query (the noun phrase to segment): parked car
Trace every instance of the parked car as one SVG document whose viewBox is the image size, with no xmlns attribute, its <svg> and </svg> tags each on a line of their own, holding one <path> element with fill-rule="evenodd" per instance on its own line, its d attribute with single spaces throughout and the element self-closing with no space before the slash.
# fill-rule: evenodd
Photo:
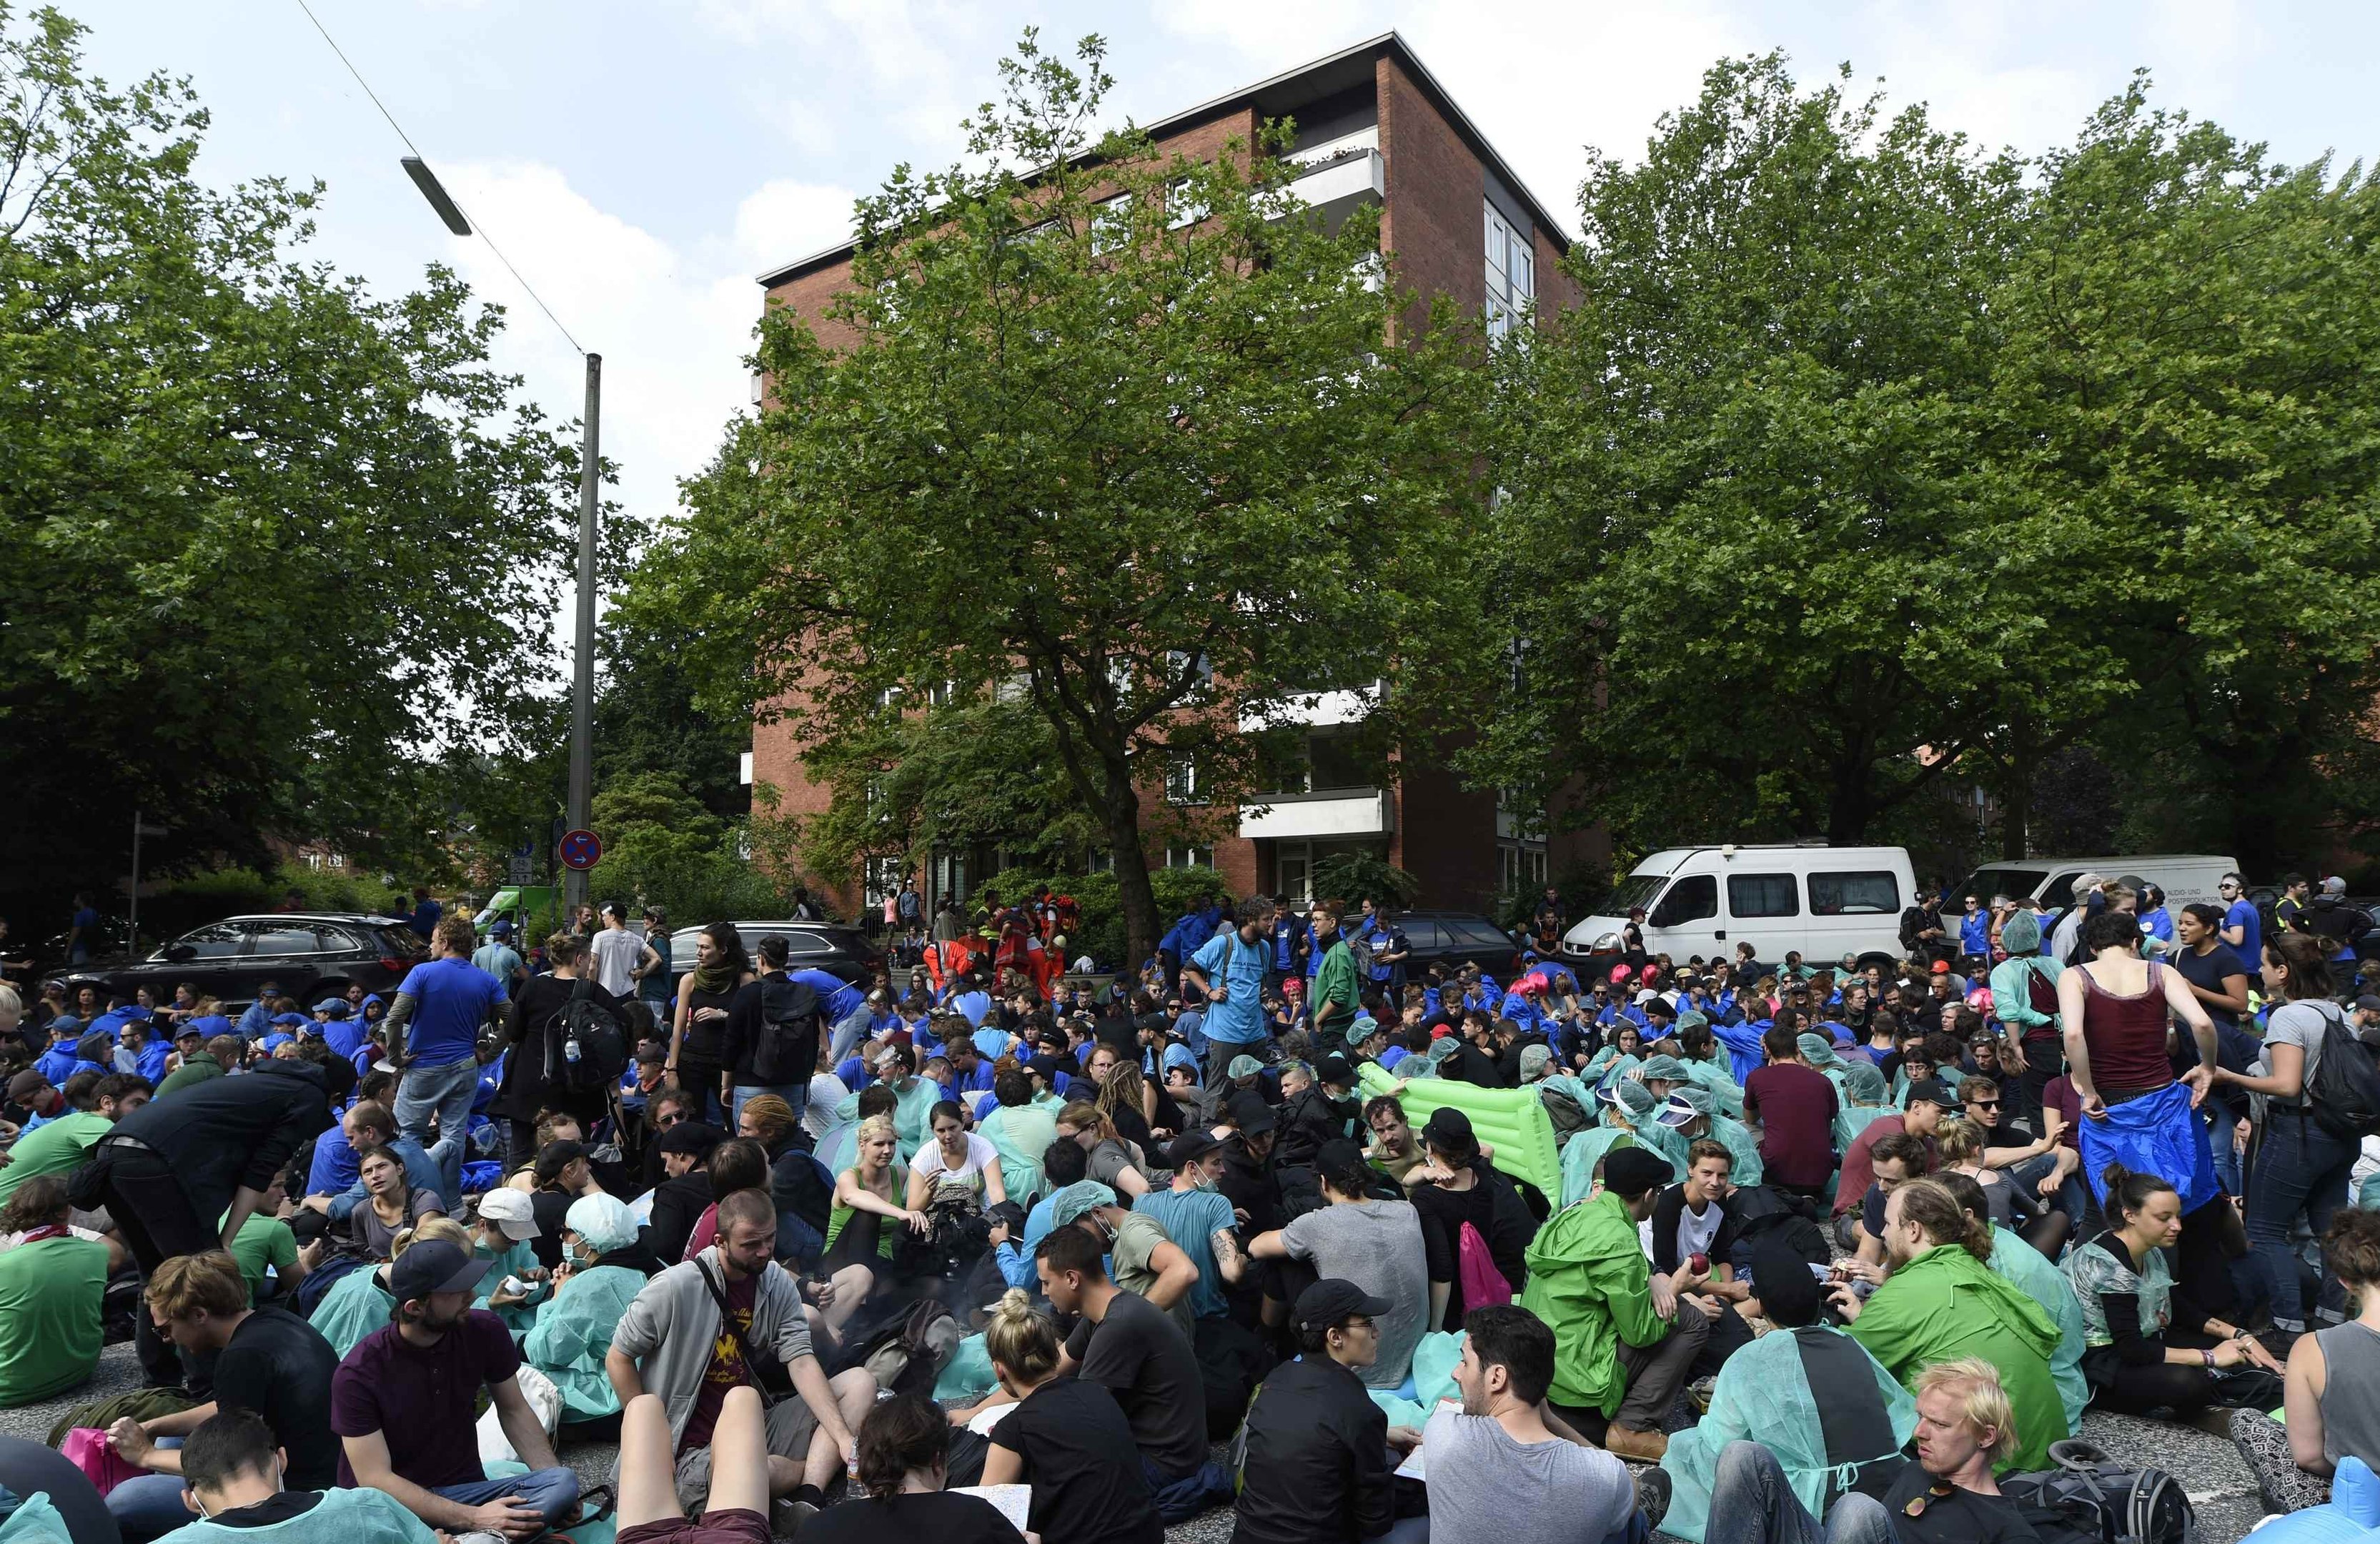
<svg viewBox="0 0 2380 1544">
<path fill-rule="evenodd" d="M 846 981 L 866 983 L 886 962 L 882 950 L 853 926 L 785 919 L 733 921 L 748 954 L 762 937 L 772 933 L 785 937 L 789 945 L 789 969 L 821 968 Z M 696 968 L 696 942 L 702 931 L 700 925 L 674 930 L 670 937 L 672 979 Z"/>
<path fill-rule="evenodd" d="M 428 956 L 427 945 L 407 925 L 382 917 L 360 914 L 289 913 L 234 917 L 193 930 L 166 943 L 144 960 L 69 971 L 69 986 L 88 981 L 125 996 L 146 985 L 159 1003 L 169 1001 L 175 987 L 187 981 L 201 992 L 235 1005 L 253 1002 L 261 986 L 271 980 L 303 1004 L 343 991 L 352 982 L 370 992 L 391 993 L 412 967 Z"/>
<path fill-rule="evenodd" d="M 1645 908 L 1645 944 L 1647 954 L 1675 958 L 1732 958 L 1741 942 L 1751 942 L 1759 960 L 1776 962 L 1796 949 L 1809 961 L 1832 961 L 1846 955 L 1887 964 L 1900 957 L 1899 919 L 1917 889 L 1907 851 L 1900 847 L 1834 847 L 1823 844 L 1723 845 L 1659 851 L 1645 857 L 1595 911 L 1564 934 L 1561 955 L 1592 974 L 1602 971 L 1621 955 L 1621 931 L 1633 907 Z"/>
<path fill-rule="evenodd" d="M 2074 881 L 2087 871 L 2107 878 L 2135 875 L 2161 887 L 2170 911 L 2192 903 L 2221 904 L 2216 886 L 2224 874 L 2236 870 L 2236 861 L 2225 855 L 2180 854 L 2096 857 L 2038 857 L 1985 862 L 1968 877 L 1962 888 L 1950 894 L 1947 909 L 1955 909 L 1968 894 L 1987 906 L 1995 894 L 2036 898 L 2060 916 L 2072 904 Z"/>
<path fill-rule="evenodd" d="M 1475 964 L 1503 985 L 1508 985 L 1521 970 L 1521 950 L 1512 935 L 1482 914 L 1439 910 L 1419 910 L 1392 914 L 1389 919 L 1405 934 L 1411 954 L 1406 963 L 1407 979 L 1417 980 L 1431 964 L 1443 965 L 1450 972 L 1466 964 Z"/>
</svg>

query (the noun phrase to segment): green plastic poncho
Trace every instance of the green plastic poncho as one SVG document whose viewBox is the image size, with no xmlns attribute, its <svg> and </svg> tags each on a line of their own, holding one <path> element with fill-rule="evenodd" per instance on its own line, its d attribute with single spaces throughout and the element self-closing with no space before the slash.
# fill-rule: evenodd
<svg viewBox="0 0 2380 1544">
<path fill-rule="evenodd" d="M 535 1322 L 522 1344 L 523 1358 L 552 1380 L 562 1396 L 563 1422 L 592 1421 L 614 1414 L 622 1408 L 604 1371 L 603 1362 L 621 1318 L 647 1280 L 641 1271 L 620 1266 L 601 1264 L 572 1273 L 535 1317 Z"/>
<path fill-rule="evenodd" d="M 1703 1541 L 1718 1459 L 1730 1441 L 1756 1441 L 1775 1455 L 1796 1498 L 1817 1516 L 1832 1477 L 1846 1486 L 1856 1474 L 1839 1475 L 1827 1461 L 1827 1446 L 1816 1401 L 1803 1370 L 1797 1334 L 1841 1336 L 1844 1331 L 1820 1324 L 1798 1331 L 1777 1330 L 1733 1352 L 1717 1377 L 1708 1411 L 1698 1424 L 1670 1437 L 1661 1466 L 1672 1477 L 1672 1500 L 1659 1531 L 1693 1544 Z M 1916 1418 L 1912 1396 L 1871 1356 L 1866 1358 L 1885 1404 L 1896 1444 L 1906 1444 L 1913 1433 Z"/>
<path fill-rule="evenodd" d="M 342 1359 L 362 1339 L 391 1322 L 395 1305 L 392 1294 L 377 1280 L 381 1268 L 367 1264 L 346 1272 L 322 1295 L 309 1320 Z"/>
<path fill-rule="evenodd" d="M 1580 1132 L 1569 1139 L 1562 1151 L 1560 1206 L 1565 1208 L 1586 1198 L 1593 1186 L 1595 1169 L 1614 1148 L 1638 1146 L 1633 1134 L 1619 1126 L 1605 1125 Z"/>
<path fill-rule="evenodd" d="M 537 1269 L 540 1264 L 528 1241 L 516 1241 L 501 1253 L 491 1252 L 484 1244 L 474 1242 L 474 1256 L 492 1261 L 489 1270 L 474 1290 L 475 1306 L 496 1313 L 505 1323 L 516 1343 L 529 1330 L 538 1317 L 538 1306 L 549 1290 L 544 1283 L 530 1283 L 535 1289 L 522 1303 L 492 1308 L 488 1299 L 508 1275 L 526 1279 L 528 1272 Z"/>
<path fill-rule="evenodd" d="M 2079 1365 L 2087 1346 L 2082 1306 L 2066 1276 L 2041 1253 L 2010 1230 L 1994 1224 L 1994 1248 L 1988 1268 L 2048 1309 L 2059 1331 L 2060 1343 L 2049 1364 L 2070 1431 L 2079 1431 L 2082 1413 L 2091 1394 L 2088 1382 Z"/>
<path fill-rule="evenodd" d="M 896 1137 L 896 1155 L 906 1163 L 932 1138 L 930 1116 L 933 1106 L 947 1097 L 941 1086 L 922 1076 L 911 1076 L 905 1086 L 892 1084 L 897 1102 L 892 1115 Z"/>
<path fill-rule="evenodd" d="M 1008 1198 L 1028 1209 L 1047 1186 L 1040 1158 L 1056 1138 L 1055 1114 L 1028 1104 L 1022 1106 L 997 1106 L 978 1125 L 978 1134 L 992 1144 L 1000 1154 L 1003 1184 Z"/>
<path fill-rule="evenodd" d="M 1894 1270 L 1865 1304 L 1850 1332 L 1908 1387 L 1926 1366 L 1963 1356 L 1978 1356 L 1998 1368 L 2012 1406 L 2021 1445 L 2003 1455 L 1994 1467 L 2000 1472 L 2046 1468 L 2049 1445 L 2070 1435 L 2063 1403 L 2049 1367 L 2062 1336 L 2049 1311 L 2008 1280 L 1992 1272 L 1961 1245 L 1937 1245 Z"/>
<path fill-rule="evenodd" d="M 370 1489 L 329 1489 L 313 1507 L 286 1521 L 256 1526 L 232 1527 L 200 1519 L 162 1537 L 177 1544 L 276 1544 L 283 1540 L 338 1539 L 343 1544 L 435 1544 L 436 1534 L 386 1492 Z"/>
</svg>

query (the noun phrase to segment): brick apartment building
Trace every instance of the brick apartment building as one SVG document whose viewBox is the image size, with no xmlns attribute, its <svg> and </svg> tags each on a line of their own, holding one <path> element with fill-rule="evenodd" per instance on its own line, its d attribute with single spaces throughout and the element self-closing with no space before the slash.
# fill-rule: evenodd
<svg viewBox="0 0 2380 1544">
<path fill-rule="evenodd" d="M 1262 121 L 1293 119 L 1298 197 L 1327 219 L 1377 204 L 1382 245 L 1425 308 L 1437 293 L 1488 316 L 1493 331 L 1532 302 L 1549 312 L 1574 298 L 1558 266 L 1568 237 L 1394 31 L 1147 126 L 1160 153 L 1208 159 L 1232 140 L 1252 143 Z M 1336 853 L 1366 849 L 1417 875 L 1426 906 L 1484 910 L 1500 892 L 1532 893 L 1573 860 L 1609 857 L 1600 832 L 1546 833 L 1542 813 L 1507 810 L 1493 793 L 1465 790 L 1447 770 L 1405 760 L 1385 787 L 1357 767 L 1345 737 L 1377 699 L 1362 688 L 1324 693 L 1304 703 L 1294 722 L 1307 732 L 1302 784 L 1267 792 L 1219 821 L 1211 845 L 1151 850 L 1152 865 L 1211 867 L 1233 894 L 1281 891 L 1305 900 L 1315 865 Z M 848 281 L 852 247 L 846 243 L 760 275 L 768 301 L 801 312 L 830 348 L 853 341 L 821 313 Z M 832 790 L 809 781 L 786 725 L 757 724 L 748 778 L 775 787 L 781 810 L 801 816 L 826 808 Z M 968 892 L 1004 864 L 997 852 L 940 852 L 917 878 L 929 901 Z M 835 896 L 846 910 L 875 905 L 901 872 L 887 865 Z M 1144 796 L 1196 799 L 1196 791 L 1174 785 Z"/>
</svg>

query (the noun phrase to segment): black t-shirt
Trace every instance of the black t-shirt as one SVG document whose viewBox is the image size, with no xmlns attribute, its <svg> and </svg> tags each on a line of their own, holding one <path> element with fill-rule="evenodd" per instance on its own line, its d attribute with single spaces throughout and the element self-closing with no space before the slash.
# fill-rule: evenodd
<svg viewBox="0 0 2380 1544">
<path fill-rule="evenodd" d="M 1884 1503 L 1901 1544 L 2041 1544 L 2038 1534 L 2024 1519 L 2014 1502 L 2002 1496 L 1988 1496 L 1954 1487 L 1911 1463 L 1892 1486 Z M 1911 1510 L 1922 1496 L 1925 1504 Z"/>
<path fill-rule="evenodd" d="M 1167 1479 L 1186 1477 L 1204 1464 L 1208 1450 L 1204 1382 L 1189 1342 L 1170 1314 L 1133 1293 L 1117 1292 L 1099 1324 L 1082 1318 L 1065 1344 L 1080 1377 L 1108 1388 L 1127 1418 L 1137 1449 Z"/>
<path fill-rule="evenodd" d="M 218 1358 L 213 1376 L 214 1397 L 221 1406 L 250 1409 L 264 1419 L 287 1454 L 286 1486 L 293 1491 L 321 1490 L 337 1484 L 341 1442 L 330 1428 L 331 1386 L 340 1359 L 323 1335 L 304 1319 L 277 1307 L 258 1307 L 241 1321 Z"/>
<path fill-rule="evenodd" d="M 1484 1088 L 1498 1088 L 1511 1087 L 1514 1083 L 1496 1056 L 1465 1039 L 1441 1067 L 1441 1076 Z"/>
<path fill-rule="evenodd" d="M 2220 994 L 2224 977 L 2230 975 L 2249 976 L 2252 988 L 2255 979 L 2234 950 L 2219 942 L 2204 956 L 2188 948 L 2175 949 L 2164 958 L 2187 981 L 2204 990 Z M 2202 1002 L 2201 1005 L 2219 1028 L 2236 1027 L 2238 1015 L 2226 1009 Z M 2191 1064 L 2196 1064 L 2194 1053 Z"/>
<path fill-rule="evenodd" d="M 227 1510 L 214 1514 L 206 1520 L 216 1526 L 237 1528 L 263 1527 L 292 1520 L 311 1511 L 323 1499 L 318 1490 L 285 1489 L 252 1506 Z"/>
<path fill-rule="evenodd" d="M 932 1539 L 937 1544 L 1022 1544 L 1022 1536 L 992 1504 L 979 1498 L 943 1491 L 854 1500 L 820 1512 L 802 1526 L 804 1544 L 886 1544 L 887 1540 Z"/>
<path fill-rule="evenodd" d="M 1105 1544 L 1162 1544 L 1163 1526 L 1142 1476 L 1133 1429 L 1112 1394 L 1098 1382 L 1060 1377 L 1041 1385 L 994 1428 L 990 1441 L 1021 1457 L 1022 1481 L 1032 1486 L 1028 1527 L 1047 1540 L 1099 1540 Z"/>
</svg>

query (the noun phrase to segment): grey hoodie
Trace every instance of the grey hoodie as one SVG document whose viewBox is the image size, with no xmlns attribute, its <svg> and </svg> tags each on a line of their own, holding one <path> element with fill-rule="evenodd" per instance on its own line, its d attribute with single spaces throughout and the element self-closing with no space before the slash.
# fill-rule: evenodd
<svg viewBox="0 0 2380 1544">
<path fill-rule="evenodd" d="M 644 1284 L 621 1318 L 612 1340 L 613 1347 L 638 1362 L 645 1389 L 663 1400 L 674 1445 L 682 1438 L 721 1336 L 722 1314 L 697 1267 L 704 1265 L 723 1291 L 727 1283 L 718 1246 L 702 1249 L 696 1260 L 677 1262 Z M 787 1368 L 813 1352 L 795 1278 L 772 1265 L 759 1275 L 750 1330 L 743 1337 L 747 1354 L 769 1347 Z"/>
</svg>

